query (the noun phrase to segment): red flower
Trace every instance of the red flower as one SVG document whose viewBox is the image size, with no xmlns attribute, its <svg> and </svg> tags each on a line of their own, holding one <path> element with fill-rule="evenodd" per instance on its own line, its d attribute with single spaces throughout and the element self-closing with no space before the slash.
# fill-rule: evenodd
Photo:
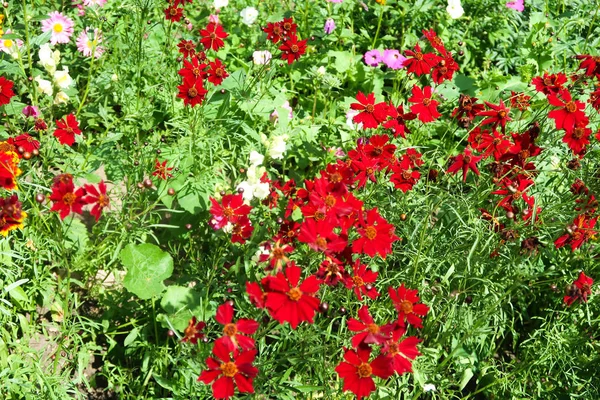
<svg viewBox="0 0 600 400">
<path fill-rule="evenodd" d="M 390 334 L 394 326 L 389 324 L 382 326 L 381 327 L 374 323 L 373 319 L 369 312 L 368 306 L 364 305 L 359 309 L 358 314 L 360 321 L 351 317 L 348 321 L 348 329 L 353 332 L 359 332 L 354 335 L 351 342 L 353 347 L 357 348 L 362 345 L 371 345 L 369 344 L 382 345 L 390 338 Z"/>
<path fill-rule="evenodd" d="M 223 342 L 229 351 L 237 350 L 238 346 L 245 350 L 250 350 L 255 348 L 255 340 L 245 335 L 251 335 L 255 333 L 259 326 L 257 321 L 249 319 L 240 319 L 235 323 L 232 322 L 234 312 L 233 307 L 228 301 L 217 308 L 216 316 L 215 317 L 216 321 L 223 325 L 223 337 L 217 340 Z"/>
<path fill-rule="evenodd" d="M 200 34 L 203 38 L 199 40 L 204 46 L 207 50 L 210 49 L 216 51 L 223 47 L 224 43 L 223 39 L 227 38 L 228 34 L 224 31 L 221 25 L 210 22 L 205 29 L 200 30 Z"/>
<path fill-rule="evenodd" d="M 561 97 L 564 101 L 559 100 L 557 96 L 552 94 L 547 96 L 550 104 L 556 107 L 563 107 L 549 112 L 547 117 L 555 120 L 556 129 L 564 129 L 567 133 L 571 133 L 577 124 L 580 124 L 584 126 L 589 122 L 588 119 L 583 111 L 585 108 L 585 104 L 580 101 L 572 101 L 572 97 L 568 90 L 565 89 L 560 92 Z"/>
<path fill-rule="evenodd" d="M 15 83 L 3 77 L 0 77 L 0 106 L 5 105 L 9 103 L 11 98 L 15 96 L 15 94 L 12 89 Z"/>
<path fill-rule="evenodd" d="M 328 257 L 320 263 L 319 270 L 315 274 L 316 277 L 323 281 L 324 284 L 331 286 L 333 286 L 337 284 L 345 278 L 347 274 L 346 273 L 343 265 L 340 261 L 332 257 Z"/>
<path fill-rule="evenodd" d="M 567 78 L 565 74 L 561 72 L 557 74 L 549 74 L 545 72 L 542 77 L 537 77 L 533 78 L 532 83 L 535 87 L 538 92 L 541 92 L 547 95 L 550 94 L 556 94 L 563 89 L 563 84 L 567 82 Z"/>
<path fill-rule="evenodd" d="M 47 125 L 43 119 L 41 118 L 37 118 L 35 121 L 34 125 L 34 129 L 37 131 L 44 131 L 47 129 Z"/>
<path fill-rule="evenodd" d="M 250 238 L 254 229 L 250 221 L 247 216 L 242 216 L 235 222 L 231 228 L 231 243 L 237 243 L 244 244 L 248 238 Z"/>
<path fill-rule="evenodd" d="M 461 169 L 463 173 L 463 181 L 466 182 L 466 178 L 468 170 L 470 169 L 478 175 L 481 175 L 476 165 L 483 157 L 481 156 L 476 156 L 472 154 L 470 149 L 466 148 L 463 154 L 459 154 L 454 160 L 453 164 L 448 168 L 448 172 L 455 174 Z"/>
<path fill-rule="evenodd" d="M 58 138 L 60 144 L 65 144 L 71 147 L 75 142 L 75 135 L 79 135 L 83 132 L 79 129 L 79 124 L 75 117 L 72 113 L 67 115 L 65 119 L 56 121 L 57 128 L 54 132 L 54 136 Z"/>
<path fill-rule="evenodd" d="M 215 230 L 221 229 L 229 223 L 235 223 L 239 219 L 248 215 L 252 209 L 252 207 L 243 203 L 243 194 L 236 194 L 234 195 L 231 194 L 223 196 L 221 204 L 211 197 L 210 200 L 212 204 L 210 211 L 212 217 L 208 224 Z"/>
<path fill-rule="evenodd" d="M 410 160 L 409 161 L 410 168 L 417 169 L 424 164 L 422 160 L 421 161 L 422 155 L 422 154 L 417 152 L 414 148 L 408 148 L 403 156 L 402 154 L 402 160 L 406 159 Z"/>
<path fill-rule="evenodd" d="M 394 156 L 396 148 L 395 144 L 388 143 L 389 139 L 389 135 L 374 135 L 369 138 L 368 143 L 363 146 L 363 151 L 368 157 L 376 159 L 381 163 L 383 167 L 389 165 Z"/>
<path fill-rule="evenodd" d="M 267 35 L 267 40 L 268 40 L 275 44 L 284 39 L 284 34 L 282 26 L 282 22 L 278 22 L 274 23 L 269 22 L 266 27 L 262 29 Z"/>
<path fill-rule="evenodd" d="M 501 207 L 512 204 L 514 200 L 523 198 L 525 201 L 528 197 L 525 192 L 534 184 L 534 181 L 530 179 L 525 175 L 518 175 L 515 180 L 517 181 L 506 178 L 501 183 L 504 189 L 500 189 L 492 192 L 492 194 L 502 195 L 505 196 L 498 204 Z"/>
<path fill-rule="evenodd" d="M 54 202 L 51 211 L 57 211 L 60 213 L 60 217 L 63 221 L 71 212 L 82 214 L 82 208 L 86 203 L 83 198 L 87 192 L 82 188 L 75 190 L 74 186 L 72 182 L 65 182 L 58 181 L 52 188 L 52 192 L 49 199 Z"/>
<path fill-rule="evenodd" d="M 592 132 L 591 129 L 584 125 L 577 124 L 575 128 L 570 132 L 566 132 L 564 137 L 563 137 L 562 141 L 568 145 L 575 155 L 584 155 L 586 147 L 590 142 L 589 138 Z"/>
<path fill-rule="evenodd" d="M 260 255 L 259 262 L 269 262 L 269 267 L 265 270 L 270 270 L 275 269 L 279 272 L 284 264 L 290 261 L 286 254 L 287 253 L 291 253 L 294 249 L 291 245 L 287 244 L 281 245 L 282 241 L 281 239 L 277 239 L 274 244 L 268 242 L 263 245 L 265 249 L 269 253 Z"/>
<path fill-rule="evenodd" d="M 434 66 L 439 63 L 442 58 L 432 53 L 423 54 L 419 45 L 417 43 L 414 48 L 414 51 L 410 50 L 405 50 L 405 55 L 408 56 L 403 65 L 407 70 L 408 73 L 414 73 L 418 76 L 429 73 Z"/>
<path fill-rule="evenodd" d="M 410 158 L 406 157 L 406 158 L 403 157 L 401 161 L 397 164 L 392 167 L 392 171 L 394 172 L 390 177 L 390 181 L 394 184 L 395 188 L 402 190 L 403 194 L 410 190 L 412 190 L 413 186 L 417 183 L 420 177 L 420 172 L 415 170 Z"/>
<path fill-rule="evenodd" d="M 307 321 L 312 324 L 314 315 L 320 304 L 320 300 L 313 295 L 320 289 L 321 281 L 312 274 L 301 283 L 299 282 L 301 273 L 301 269 L 292 262 L 286 268 L 284 272 L 280 272 L 275 276 L 268 276 L 262 280 L 262 287 L 267 291 L 266 298 L 266 306 L 272 318 L 276 319 L 281 324 L 288 321 L 293 329 L 296 329 L 299 323 L 303 321 Z"/>
<path fill-rule="evenodd" d="M 425 37 L 429 42 L 433 48 L 439 52 L 440 54 L 445 55 L 447 54 L 447 50 L 446 50 L 442 41 L 433 29 L 428 30 L 430 31 L 422 30 L 422 32 Z"/>
<path fill-rule="evenodd" d="M 404 328 L 393 330 L 392 337 L 385 344 L 382 349 L 382 353 L 392 359 L 392 368 L 399 376 L 406 372 L 412 372 L 412 362 L 420 353 L 417 348 L 417 344 L 421 341 L 417 337 L 411 336 L 399 341 L 407 329 Z"/>
<path fill-rule="evenodd" d="M 246 282 L 246 291 L 248 295 L 250 302 L 256 307 L 261 309 L 265 308 L 266 304 L 266 293 L 263 292 L 260 285 L 256 282 Z"/>
<path fill-rule="evenodd" d="M 7 139 L 8 143 L 13 145 L 16 148 L 22 147 L 24 152 L 33 152 L 33 150 L 38 150 L 40 147 L 40 142 L 28 134 L 24 133 L 16 137 Z"/>
<path fill-rule="evenodd" d="M 204 63 L 200 63 L 199 58 L 195 55 L 191 57 L 191 61 L 183 60 L 184 67 L 178 71 L 178 74 L 182 76 L 186 80 L 192 82 L 196 80 L 201 80 L 205 78 L 206 74 L 205 70 L 208 65 Z"/>
<path fill-rule="evenodd" d="M 345 288 L 352 289 L 359 300 L 362 300 L 362 296 L 363 294 L 372 299 L 378 298 L 379 294 L 374 285 L 378 275 L 378 272 L 374 272 L 368 269 L 366 265 L 360 263 L 360 259 L 356 259 L 353 266 L 353 275 L 348 275 L 345 281 Z"/>
<path fill-rule="evenodd" d="M 511 91 L 511 95 L 510 99 L 512 108 L 516 108 L 521 111 L 526 111 L 530 106 L 530 104 L 531 96 L 526 95 L 523 93 L 517 93 L 513 91 Z"/>
<path fill-rule="evenodd" d="M 168 8 L 164 10 L 165 16 L 166 19 L 172 22 L 179 22 L 183 16 L 183 8 L 181 8 L 174 6 L 169 6 Z"/>
<path fill-rule="evenodd" d="M 293 18 L 285 18 L 280 22 L 281 28 L 282 28 L 284 37 L 288 37 L 295 36 L 297 32 L 297 24 L 293 22 Z"/>
<path fill-rule="evenodd" d="M 107 188 L 105 183 L 102 181 L 98 184 L 98 188 L 92 185 L 88 184 L 83 186 L 83 188 L 87 194 L 87 196 L 83 198 L 83 201 L 88 204 L 94 204 L 90 214 L 95 217 L 97 223 L 102 213 L 103 209 L 109 206 L 110 200 L 106 193 Z"/>
<path fill-rule="evenodd" d="M 352 110 L 362 111 L 353 117 L 353 122 L 357 124 L 362 123 L 364 129 L 371 128 L 377 128 L 380 123 L 386 120 L 388 114 L 386 102 L 375 104 L 375 94 L 371 93 L 367 96 L 359 91 L 356 97 L 358 103 L 352 103 L 350 106 Z"/>
<path fill-rule="evenodd" d="M 234 383 L 240 393 L 254 393 L 253 383 L 253 379 L 258 373 L 258 369 L 252 365 L 257 352 L 253 350 L 238 353 L 234 351 L 234 359 L 232 360 L 229 352 L 224 344 L 217 341 L 214 345 L 212 353 L 218 358 L 208 357 L 206 361 L 208 369 L 202 372 L 198 379 L 208 386 L 212 381 L 212 389 L 213 397 L 217 399 L 228 399 L 234 396 Z"/>
<path fill-rule="evenodd" d="M 184 337 L 180 340 L 183 342 L 189 342 L 193 344 L 197 344 L 198 340 L 204 338 L 205 334 L 201 331 L 206 327 L 205 323 L 201 321 L 197 321 L 195 315 L 189 322 L 187 326 L 184 331 Z"/>
<path fill-rule="evenodd" d="M 155 169 L 152 175 L 158 177 L 163 180 L 168 180 L 166 179 L 171 178 L 174 176 L 169 172 L 174 169 L 172 168 L 174 167 L 166 167 L 167 161 L 168 160 L 164 160 L 161 164 L 158 159 L 155 159 Z"/>
<path fill-rule="evenodd" d="M 483 133 L 481 139 L 480 148 L 483 152 L 483 157 L 488 157 L 492 154 L 496 160 L 500 160 L 500 159 L 508 150 L 511 146 L 511 143 L 504 135 L 497 131 L 493 131 L 491 136 L 489 133 Z"/>
<path fill-rule="evenodd" d="M 564 303 L 568 306 L 572 305 L 576 300 L 580 300 L 582 302 L 587 302 L 588 295 L 591 295 L 591 287 L 594 281 L 591 277 L 586 276 L 582 270 L 579 276 L 567 290 L 567 294 L 563 298 Z"/>
<path fill-rule="evenodd" d="M 392 362 L 390 358 L 381 354 L 370 363 L 369 361 L 371 350 L 369 347 L 360 347 L 357 351 L 345 349 L 344 360 L 334 369 L 338 374 L 344 380 L 343 391 L 350 391 L 356 395 L 358 400 L 369 396 L 376 388 L 372 376 L 376 376 L 383 379 L 388 379 L 393 373 Z"/>
<path fill-rule="evenodd" d="M 388 115 L 391 119 L 384 123 L 383 127 L 387 129 L 391 129 L 393 132 L 396 138 L 399 134 L 402 138 L 406 138 L 406 133 L 410 133 L 409 128 L 405 125 L 405 121 L 409 120 L 413 120 L 417 117 L 414 113 L 410 112 L 404 113 L 403 109 L 403 105 L 401 104 L 396 108 L 391 101 L 387 110 Z"/>
<path fill-rule="evenodd" d="M 392 243 L 400 239 L 394 233 L 394 226 L 386 221 L 378 212 L 377 207 L 366 212 L 366 221 L 362 214 L 359 219 L 360 227 L 356 229 L 361 236 L 352 243 L 352 251 L 356 253 L 363 253 L 373 257 L 378 254 L 383 258 L 392 251 Z"/>
<path fill-rule="evenodd" d="M 217 86 L 221 84 L 223 80 L 229 76 L 225 69 L 225 65 L 217 58 L 214 62 L 210 62 L 209 65 L 208 76 L 207 80 Z"/>
<path fill-rule="evenodd" d="M 202 103 L 208 91 L 203 87 L 203 83 L 201 79 L 194 79 L 184 78 L 182 85 L 178 85 L 179 92 L 177 96 L 184 100 L 184 105 L 189 105 L 194 106 Z"/>
<path fill-rule="evenodd" d="M 585 75 L 589 76 L 600 75 L 600 56 L 582 55 L 578 55 L 574 58 L 582 60 L 580 64 L 579 69 L 585 69 Z"/>
<path fill-rule="evenodd" d="M 413 113 L 417 114 L 420 121 L 424 123 L 431 122 L 439 118 L 441 115 L 437 110 L 438 102 L 431 99 L 432 93 L 432 89 L 429 85 L 422 89 L 415 85 L 412 89 L 412 96 L 408 100 L 409 102 L 414 103 L 410 108 Z"/>
<path fill-rule="evenodd" d="M 572 224 L 566 228 L 568 233 L 558 238 L 554 243 L 556 248 L 560 248 L 568 244 L 570 245 L 573 252 L 580 247 L 586 242 L 593 238 L 597 232 L 593 229 L 597 221 L 597 218 L 589 218 L 585 214 L 581 214 L 576 216 Z"/>
<path fill-rule="evenodd" d="M 318 221 L 312 218 L 307 218 L 302 224 L 298 237 L 298 241 L 308 244 L 310 248 L 316 251 L 321 251 L 326 253 L 333 252 L 340 252 L 345 248 L 347 243 L 345 239 L 333 232 L 334 226 L 329 220 Z"/>
<path fill-rule="evenodd" d="M 426 316 L 429 310 L 429 306 L 417 302 L 421 301 L 417 295 L 418 290 L 414 289 L 406 289 L 403 283 L 398 289 L 388 288 L 389 295 L 392 300 L 395 307 L 399 314 L 398 322 L 402 323 L 406 320 L 410 324 L 417 328 L 422 328 L 422 317 Z"/>
<path fill-rule="evenodd" d="M 459 122 L 459 126 L 464 128 L 468 128 L 474 119 L 476 115 L 484 110 L 484 105 L 475 103 L 479 99 L 462 94 L 459 97 L 459 106 L 453 110 L 452 117 L 457 118 Z"/>
<path fill-rule="evenodd" d="M 600 111 L 600 86 L 596 86 L 596 90 L 590 93 L 588 102 L 591 103 L 592 106 L 595 110 Z"/>
<path fill-rule="evenodd" d="M 196 47 L 195 43 L 190 40 L 181 40 L 178 45 L 179 51 L 183 56 L 185 58 L 191 57 L 195 55 L 196 53 Z"/>
<path fill-rule="evenodd" d="M 8 150 L 10 151 L 0 151 L 0 187 L 8 190 L 12 190 L 17 188 L 17 183 L 16 178 L 21 174 L 21 170 L 17 167 L 20 160 L 19 156 L 16 152 Z"/>
<path fill-rule="evenodd" d="M 512 119 L 509 117 L 510 109 L 506 107 L 502 99 L 500 99 L 500 103 L 497 105 L 487 102 L 484 103 L 491 109 L 486 111 L 482 111 L 477 114 L 479 116 L 484 116 L 489 117 L 480 122 L 481 126 L 489 124 L 492 124 L 492 131 L 499 125 L 501 125 L 503 134 L 505 131 L 506 123 Z"/>
<path fill-rule="evenodd" d="M 22 211 L 22 204 L 18 200 L 17 194 L 12 195 L 4 198 L 0 198 L 0 234 L 6 237 L 11 230 L 17 229 L 23 227 L 23 219 L 28 215 Z"/>
<path fill-rule="evenodd" d="M 432 76 L 432 80 L 437 84 L 441 84 L 445 80 L 452 80 L 454 72 L 459 71 L 459 66 L 452 57 L 451 53 L 446 53 L 444 57 L 433 67 Z"/>
<path fill-rule="evenodd" d="M 287 60 L 288 64 L 292 64 L 292 63 L 300 58 L 306 52 L 307 44 L 307 39 L 298 41 L 297 36 L 293 35 L 283 41 L 283 44 L 279 48 L 282 52 L 282 59 Z"/>
</svg>

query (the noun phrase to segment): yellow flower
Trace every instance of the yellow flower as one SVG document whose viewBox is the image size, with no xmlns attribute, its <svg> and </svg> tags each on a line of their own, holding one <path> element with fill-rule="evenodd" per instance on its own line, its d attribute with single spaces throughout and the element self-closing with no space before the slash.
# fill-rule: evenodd
<svg viewBox="0 0 600 400">
<path fill-rule="evenodd" d="M 383 6 L 384 5 L 386 4 L 386 0 L 375 0 L 376 2 L 377 3 Z"/>
</svg>

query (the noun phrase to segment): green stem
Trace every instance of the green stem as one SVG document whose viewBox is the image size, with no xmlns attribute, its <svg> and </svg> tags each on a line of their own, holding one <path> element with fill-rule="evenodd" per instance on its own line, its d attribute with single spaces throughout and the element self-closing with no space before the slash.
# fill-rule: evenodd
<svg viewBox="0 0 600 400">
<path fill-rule="evenodd" d="M 583 51 L 585 52 L 587 50 L 589 38 L 597 16 L 598 8 L 600 7 L 596 7 L 593 18 L 588 29 L 588 31 L 585 42 Z"/>
<path fill-rule="evenodd" d="M 79 117 L 80 112 L 84 105 L 88 95 L 90 89 L 90 85 L 91 81 L 95 58 L 95 44 L 92 48 L 91 60 L 87 79 L 86 88 L 76 113 L 76 117 Z"/>
<path fill-rule="evenodd" d="M 375 48 L 377 40 L 379 35 L 383 17 L 384 11 L 384 6 L 381 6 L 381 10 L 378 22 L 376 33 L 373 41 L 372 48 L 373 49 Z"/>
<path fill-rule="evenodd" d="M 22 3 L 23 9 L 23 13 L 25 29 L 25 37 L 26 41 L 25 45 L 27 49 L 28 62 L 29 70 L 29 76 L 32 76 L 33 67 L 32 60 L 29 31 L 28 24 L 28 17 L 26 4 L 26 0 L 23 0 Z M 33 82 L 31 82 L 32 88 L 33 101 L 33 105 L 37 105 L 37 91 L 35 90 L 35 86 Z"/>
</svg>

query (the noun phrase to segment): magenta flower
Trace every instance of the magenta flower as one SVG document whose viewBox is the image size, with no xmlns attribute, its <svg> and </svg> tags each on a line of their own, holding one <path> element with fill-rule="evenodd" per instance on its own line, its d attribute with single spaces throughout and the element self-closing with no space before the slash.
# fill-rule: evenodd
<svg viewBox="0 0 600 400">
<path fill-rule="evenodd" d="M 42 31 L 45 32 L 51 31 L 50 43 L 54 45 L 58 43 L 68 43 L 73 33 L 74 21 L 57 11 L 50 13 L 48 19 L 42 21 Z"/>
<path fill-rule="evenodd" d="M 383 62 L 388 68 L 396 70 L 404 67 L 404 62 L 406 59 L 398 50 L 392 49 L 385 49 L 383 56 Z"/>
<path fill-rule="evenodd" d="M 382 61 L 383 60 L 383 56 L 379 50 L 375 49 L 368 51 L 364 54 L 364 60 L 367 65 L 374 67 L 378 66 Z"/>
<path fill-rule="evenodd" d="M 514 0 L 506 3 L 506 7 L 511 8 L 519 12 L 523 12 L 524 10 L 524 0 Z"/>
<path fill-rule="evenodd" d="M 335 30 L 336 26 L 334 21 L 332 18 L 328 18 L 325 23 L 324 28 L 324 32 L 328 35 L 330 34 Z"/>
<path fill-rule="evenodd" d="M 28 105 L 24 107 L 22 111 L 23 115 L 30 117 L 36 118 L 40 115 L 39 110 L 36 106 Z"/>
</svg>

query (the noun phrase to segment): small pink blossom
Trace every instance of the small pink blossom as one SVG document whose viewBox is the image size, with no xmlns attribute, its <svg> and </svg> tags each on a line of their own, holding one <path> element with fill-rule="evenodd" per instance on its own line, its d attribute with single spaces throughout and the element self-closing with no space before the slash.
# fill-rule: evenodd
<svg viewBox="0 0 600 400">
<path fill-rule="evenodd" d="M 28 105 L 24 107 L 22 111 L 23 115 L 30 117 L 36 118 L 40 115 L 39 110 L 36 106 Z"/>
<path fill-rule="evenodd" d="M 511 8 L 519 12 L 523 12 L 524 10 L 524 0 L 514 0 L 506 3 L 506 7 Z"/>
<path fill-rule="evenodd" d="M 209 23 L 219 24 L 220 23 L 219 18 L 220 17 L 216 14 L 211 14 L 209 17 Z"/>
<path fill-rule="evenodd" d="M 99 58 L 105 50 L 100 44 L 102 41 L 102 32 L 95 28 L 92 36 L 89 32 L 91 29 L 90 27 L 86 27 L 86 29 L 80 33 L 76 41 L 78 51 L 79 51 L 86 57 L 91 56 L 93 51 L 95 58 Z"/>
<path fill-rule="evenodd" d="M 107 0 L 83 0 L 83 4 L 87 6 L 92 6 L 96 5 L 100 7 L 104 6 L 106 4 Z"/>
<path fill-rule="evenodd" d="M 49 13 L 49 18 L 42 21 L 42 31 L 45 32 L 51 31 L 50 43 L 54 45 L 58 43 L 68 43 L 73 33 L 74 21 L 57 11 Z"/>
</svg>

